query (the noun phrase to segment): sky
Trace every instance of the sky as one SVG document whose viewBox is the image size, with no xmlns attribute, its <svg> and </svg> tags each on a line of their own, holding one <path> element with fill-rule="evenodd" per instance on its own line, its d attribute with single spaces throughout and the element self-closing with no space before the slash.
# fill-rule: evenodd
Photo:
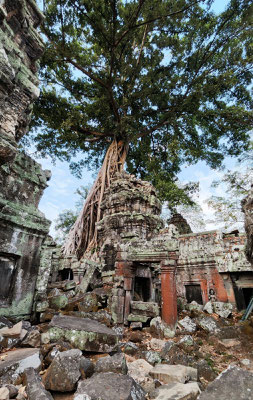
<svg viewBox="0 0 253 400">
<path fill-rule="evenodd" d="M 56 236 L 55 226 L 55 222 L 60 212 L 67 209 L 74 209 L 79 196 L 75 193 L 78 187 L 92 184 L 95 178 L 91 171 L 84 169 L 82 179 L 78 179 L 70 173 L 69 167 L 67 162 L 56 161 L 54 165 L 49 157 L 45 159 L 36 159 L 41 164 L 43 169 L 49 169 L 52 173 L 52 177 L 44 194 L 40 202 L 39 208 L 51 222 L 50 234 L 54 237 Z M 191 181 L 199 181 L 200 189 L 198 201 L 204 212 L 207 221 L 213 217 L 212 211 L 207 205 L 205 201 L 212 195 L 222 195 L 224 192 L 224 187 L 213 189 L 211 186 L 212 181 L 222 177 L 222 172 L 211 170 L 204 162 L 200 162 L 193 166 L 186 166 L 182 168 L 182 172 L 178 176 L 179 180 L 183 183 Z M 228 2 L 227 0 L 215 0 L 213 8 L 216 13 L 223 11 Z M 225 164 L 227 168 L 236 168 L 236 161 L 232 159 L 227 158 Z M 216 229 L 218 224 L 210 223 L 206 223 L 206 230 Z"/>
</svg>

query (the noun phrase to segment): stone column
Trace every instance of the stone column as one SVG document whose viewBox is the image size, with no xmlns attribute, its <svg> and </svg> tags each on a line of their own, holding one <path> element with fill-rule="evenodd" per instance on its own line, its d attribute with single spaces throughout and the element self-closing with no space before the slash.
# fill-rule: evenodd
<svg viewBox="0 0 253 400">
<path fill-rule="evenodd" d="M 177 305 L 176 282 L 176 267 L 177 263 L 176 259 L 171 259 L 165 261 L 165 260 L 161 262 L 161 283 L 162 305 L 162 320 L 167 324 L 173 329 L 174 329 L 177 322 Z"/>
</svg>

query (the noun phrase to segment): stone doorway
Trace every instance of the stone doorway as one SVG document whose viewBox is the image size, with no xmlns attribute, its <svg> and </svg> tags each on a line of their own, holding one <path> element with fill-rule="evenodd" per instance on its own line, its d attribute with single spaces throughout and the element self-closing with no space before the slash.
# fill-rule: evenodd
<svg viewBox="0 0 253 400">
<path fill-rule="evenodd" d="M 202 296 L 201 286 L 197 284 L 192 284 L 194 285 L 185 285 L 187 303 L 192 303 L 190 302 L 195 301 L 199 304 L 203 305 L 203 301 Z"/>
<path fill-rule="evenodd" d="M 3 303 L 8 303 L 9 300 L 10 302 L 12 292 L 13 290 L 13 285 L 16 267 L 16 261 L 15 257 L 12 256 L 7 254 L 0 254 L 0 302 Z"/>
</svg>

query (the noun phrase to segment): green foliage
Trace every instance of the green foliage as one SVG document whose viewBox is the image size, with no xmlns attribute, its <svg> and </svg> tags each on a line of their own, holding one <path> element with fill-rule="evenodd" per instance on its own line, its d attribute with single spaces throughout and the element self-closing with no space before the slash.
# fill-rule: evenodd
<svg viewBox="0 0 253 400">
<path fill-rule="evenodd" d="M 189 197 L 176 188 L 176 176 L 182 165 L 204 160 L 212 167 L 220 166 L 226 155 L 237 156 L 248 147 L 248 132 L 252 119 L 252 101 L 249 88 L 252 77 L 252 4 L 250 0 L 231 0 L 226 10 L 217 16 L 210 9 L 213 0 L 103 0 L 44 0 L 46 19 L 42 30 L 46 39 L 46 49 L 41 66 L 42 94 L 36 105 L 33 122 L 36 133 L 35 141 L 40 152 L 64 160 L 70 160 L 80 150 L 88 156 L 81 162 L 93 168 L 99 166 L 108 146 L 115 137 L 130 144 L 127 162 L 128 171 L 152 182 L 158 189 L 161 199 L 174 202 L 189 202 Z M 78 164 L 72 164 L 73 171 L 78 168 Z"/>
<path fill-rule="evenodd" d="M 240 164 L 240 170 L 233 171 L 229 170 L 225 173 L 221 179 L 213 182 L 212 186 L 216 188 L 222 187 L 223 189 L 224 195 L 220 196 L 213 196 L 207 200 L 208 205 L 214 210 L 214 221 L 208 221 L 211 222 L 225 222 L 225 228 L 233 227 L 234 224 L 238 225 L 242 227 L 244 223 L 244 215 L 241 208 L 241 202 L 243 198 L 245 198 L 248 193 L 253 182 L 253 172 L 252 141 L 251 143 L 250 150 L 242 155 L 242 160 Z"/>
</svg>

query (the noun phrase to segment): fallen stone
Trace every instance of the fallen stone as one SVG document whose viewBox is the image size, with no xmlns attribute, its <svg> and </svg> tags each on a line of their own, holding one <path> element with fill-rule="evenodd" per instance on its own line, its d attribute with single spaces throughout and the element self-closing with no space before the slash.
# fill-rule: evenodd
<svg viewBox="0 0 253 400">
<path fill-rule="evenodd" d="M 209 333 L 218 333 L 220 330 L 216 321 L 211 317 L 205 317 L 198 319 L 198 323 L 201 328 L 205 331 Z"/>
<path fill-rule="evenodd" d="M 28 347 L 27 346 L 38 348 L 40 345 L 41 339 L 41 335 L 39 331 L 40 330 L 35 329 L 29 332 L 28 333 L 25 338 L 22 342 L 22 346 Z"/>
<path fill-rule="evenodd" d="M 188 335 L 184 335 L 186 336 L 182 337 L 178 343 L 179 344 L 183 344 L 185 346 L 192 346 L 194 345 L 194 341 L 192 337 L 193 336 Z"/>
<path fill-rule="evenodd" d="M 158 338 L 162 338 L 163 337 L 164 325 L 161 319 L 161 317 L 155 317 L 157 318 L 153 318 L 150 322 L 150 330 L 151 334 L 157 336 Z"/>
<path fill-rule="evenodd" d="M 175 337 L 175 330 L 171 329 L 170 327 L 165 325 L 163 329 L 163 334 L 164 338 L 170 339 L 174 337 Z"/>
<path fill-rule="evenodd" d="M 177 400 L 195 400 L 199 394 L 200 393 L 200 389 L 197 383 L 198 382 L 191 382 L 186 384 L 180 383 L 168 383 L 170 384 L 163 385 L 158 388 L 151 394 L 150 399 L 159 400 L 166 400 L 170 399 Z"/>
<path fill-rule="evenodd" d="M 190 367 L 182 365 L 176 365 L 158 364 L 149 372 L 150 376 L 166 384 L 166 383 L 175 382 L 185 383 L 189 381 L 197 381 L 197 369 Z"/>
<path fill-rule="evenodd" d="M 129 314 L 127 319 L 128 319 L 129 322 L 136 322 L 147 323 L 150 318 L 150 317 L 144 315 L 140 315 L 134 314 L 130 313 L 132 314 Z"/>
<path fill-rule="evenodd" d="M 137 343 L 141 343 L 143 339 L 142 333 L 139 331 L 130 331 L 129 334 L 129 340 L 132 342 Z"/>
<path fill-rule="evenodd" d="M 193 333 L 196 331 L 197 327 L 196 323 L 188 316 L 186 316 L 186 317 L 178 322 L 178 325 L 183 328 L 186 332 Z"/>
<path fill-rule="evenodd" d="M 92 400 L 91 397 L 86 394 L 75 394 L 73 400 Z"/>
<path fill-rule="evenodd" d="M 108 353 L 114 350 L 118 342 L 118 335 L 113 330 L 98 322 L 90 319 L 58 315 L 53 318 L 49 325 L 49 330 L 41 335 L 42 343 L 56 342 L 60 339 L 70 342 L 72 346 L 81 350 Z"/>
<path fill-rule="evenodd" d="M 226 348 L 233 348 L 240 345 L 242 343 L 238 340 L 234 339 L 222 339 L 218 342 Z"/>
<path fill-rule="evenodd" d="M 53 297 L 50 297 L 49 300 L 50 307 L 55 310 L 59 310 L 63 309 L 67 306 L 69 301 L 68 297 L 64 294 L 61 295 Z"/>
<path fill-rule="evenodd" d="M 116 373 L 127 374 L 128 369 L 127 366 L 125 356 L 123 353 L 118 353 L 114 355 L 101 358 L 97 361 L 95 368 L 95 372 L 112 372 Z"/>
<path fill-rule="evenodd" d="M 136 344 L 131 342 L 128 342 L 124 344 L 123 350 L 125 354 L 132 355 L 136 354 L 138 352 L 139 348 Z"/>
<path fill-rule="evenodd" d="M 253 374 L 245 370 L 235 366 L 229 366 L 226 370 L 221 373 L 216 379 L 207 386 L 206 390 L 199 395 L 198 400 L 229 400 L 249 400 L 253 398 Z"/>
<path fill-rule="evenodd" d="M 160 353 L 160 355 L 162 359 L 166 359 L 171 349 L 175 344 L 173 341 L 166 341 Z"/>
<path fill-rule="evenodd" d="M 49 307 L 49 302 L 46 300 L 42 301 L 38 301 L 36 304 L 36 311 L 41 313 L 47 311 L 47 310 Z"/>
<path fill-rule="evenodd" d="M 153 365 L 161 363 L 162 361 L 160 354 L 154 351 L 147 351 L 143 353 L 143 355 L 145 359 L 149 364 Z"/>
<path fill-rule="evenodd" d="M 166 352 L 162 350 L 163 355 L 162 359 L 167 363 L 172 365 L 176 365 L 178 364 L 188 366 L 192 364 L 195 361 L 193 356 L 191 354 L 187 354 L 177 345 L 173 345 L 170 350 Z"/>
<path fill-rule="evenodd" d="M 1 388 L 0 389 L 0 399 L 3 400 L 8 400 L 10 399 L 9 394 L 9 389 L 7 387 L 3 387 Z"/>
<path fill-rule="evenodd" d="M 207 312 L 208 314 L 212 314 L 214 312 L 213 309 L 213 303 L 209 301 L 209 302 L 206 303 L 203 309 L 203 311 Z"/>
<path fill-rule="evenodd" d="M 75 290 L 76 288 L 76 282 L 72 280 L 73 281 L 66 281 L 66 282 L 63 287 L 63 290 L 66 291 Z"/>
<path fill-rule="evenodd" d="M 155 338 L 152 338 L 150 341 L 150 346 L 152 350 L 161 351 L 164 346 L 166 342 L 163 340 Z"/>
<path fill-rule="evenodd" d="M 0 364 L 0 384 L 15 383 L 19 376 L 23 373 L 26 368 L 32 367 L 37 370 L 40 370 L 41 366 L 40 351 L 39 349 L 29 348 L 20 349 L 5 353 L 6 357 Z"/>
<path fill-rule="evenodd" d="M 98 400 L 96 399 L 105 400 L 145 400 L 145 393 L 141 386 L 136 383 L 130 376 L 112 373 L 113 372 L 108 372 L 104 373 L 99 373 L 94 375 L 90 378 L 79 382 L 77 391 L 74 398 L 76 400 L 81 400 L 85 399 Z M 85 395 L 90 397 L 80 397 L 80 395 Z"/>
<path fill-rule="evenodd" d="M 221 317 L 223 318 L 227 318 L 232 314 L 233 306 L 231 303 L 218 302 L 214 302 L 213 305 L 214 313 L 215 313 Z"/>
<path fill-rule="evenodd" d="M 53 400 L 53 398 L 51 394 L 46 390 L 45 389 L 37 372 L 32 368 L 29 368 L 25 370 L 24 375 L 24 381 L 26 388 L 26 392 L 29 400 Z"/>
<path fill-rule="evenodd" d="M 150 377 L 149 372 L 152 370 L 153 366 L 143 359 L 139 359 L 137 360 L 132 362 L 128 362 L 127 364 L 128 368 L 128 375 L 130 376 L 148 393 L 152 392 L 155 388 L 155 384 L 154 380 Z"/>
<path fill-rule="evenodd" d="M 94 293 L 86 293 L 82 298 L 82 300 L 77 304 L 78 308 L 79 311 L 86 312 L 97 312 L 98 308 L 98 296 Z"/>
<path fill-rule="evenodd" d="M 136 329 L 141 330 L 142 328 L 142 322 L 131 322 L 130 327 L 132 330 L 138 330 Z"/>
<path fill-rule="evenodd" d="M 69 392 L 74 390 L 79 379 L 81 375 L 80 368 L 80 363 L 82 356 L 82 352 L 77 349 L 73 349 L 64 352 L 58 353 L 47 370 L 43 377 L 43 381 L 46 389 L 54 391 L 65 392 Z"/>
<path fill-rule="evenodd" d="M 4 337 L 13 338 L 19 338 L 21 334 L 22 330 L 22 321 L 20 321 L 20 322 L 16 324 L 12 327 L 11 328 L 7 327 L 0 329 L 0 335 Z"/>
<path fill-rule="evenodd" d="M 153 302 L 133 301 L 131 303 L 131 311 L 133 314 L 140 315 L 144 315 L 150 317 L 158 317 L 160 312 L 158 303 Z"/>
</svg>

